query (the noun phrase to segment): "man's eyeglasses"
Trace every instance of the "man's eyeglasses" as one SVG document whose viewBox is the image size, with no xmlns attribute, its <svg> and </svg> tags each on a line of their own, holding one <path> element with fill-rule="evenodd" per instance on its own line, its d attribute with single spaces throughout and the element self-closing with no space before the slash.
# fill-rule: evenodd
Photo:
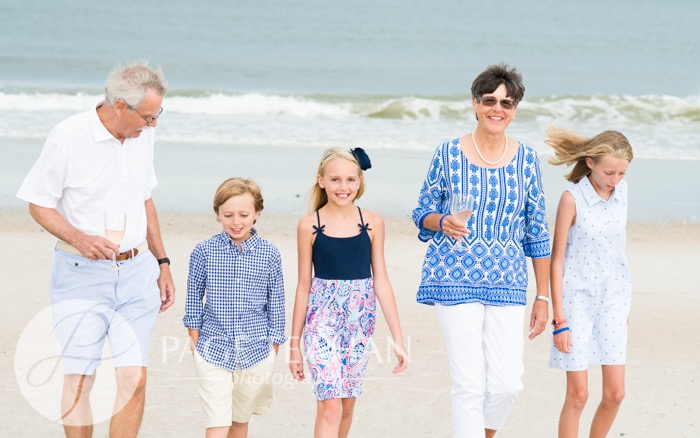
<svg viewBox="0 0 700 438">
<path fill-rule="evenodd" d="M 510 99 L 503 99 L 499 101 L 498 99 L 492 96 L 487 96 L 479 99 L 476 101 L 487 107 L 495 107 L 496 103 L 500 103 L 500 106 L 504 109 L 509 110 L 515 108 L 515 102 Z"/>
<path fill-rule="evenodd" d="M 140 113 L 137 109 L 131 106 L 127 105 L 129 109 L 130 109 L 134 111 L 145 120 L 148 125 L 149 125 L 156 121 L 163 112 L 164 110 L 162 107 L 158 110 L 156 114 L 150 117 L 146 117 Z"/>
</svg>

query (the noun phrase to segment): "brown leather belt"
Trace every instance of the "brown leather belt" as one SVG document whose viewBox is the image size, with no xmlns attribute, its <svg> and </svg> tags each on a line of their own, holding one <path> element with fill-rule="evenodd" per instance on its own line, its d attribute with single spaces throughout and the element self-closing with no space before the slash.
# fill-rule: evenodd
<svg viewBox="0 0 700 438">
<path fill-rule="evenodd" d="M 147 250 L 148 246 L 147 242 L 143 242 L 143 243 L 125 252 L 120 253 L 115 257 L 116 261 L 122 261 L 130 259 Z M 79 250 L 67 243 L 63 241 L 58 241 L 56 245 L 56 249 L 59 249 L 69 253 L 82 256 Z"/>
</svg>

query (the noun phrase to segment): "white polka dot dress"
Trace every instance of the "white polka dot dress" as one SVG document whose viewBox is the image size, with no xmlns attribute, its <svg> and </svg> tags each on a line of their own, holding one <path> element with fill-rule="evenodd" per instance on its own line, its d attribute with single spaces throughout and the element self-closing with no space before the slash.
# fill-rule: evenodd
<svg viewBox="0 0 700 438">
<path fill-rule="evenodd" d="M 631 301 L 631 281 L 625 251 L 627 208 L 627 183 L 623 180 L 619 183 L 608 201 L 601 200 L 588 178 L 584 178 L 569 191 L 574 195 L 576 206 L 576 220 L 569 232 L 563 267 L 563 310 L 571 335 L 571 353 L 561 353 L 552 345 L 549 366 L 569 371 L 586 370 L 589 364 L 602 365 L 613 365 L 624 364 L 626 359 L 627 325 Z"/>
</svg>

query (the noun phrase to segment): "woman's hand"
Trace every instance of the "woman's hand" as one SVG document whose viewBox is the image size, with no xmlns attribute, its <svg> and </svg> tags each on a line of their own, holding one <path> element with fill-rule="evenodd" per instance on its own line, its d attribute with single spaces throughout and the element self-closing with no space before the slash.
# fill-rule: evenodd
<svg viewBox="0 0 700 438">
<path fill-rule="evenodd" d="M 290 346 L 290 353 L 289 368 L 291 372 L 294 379 L 301 381 L 305 379 L 303 367 L 302 355 L 298 347 L 296 348 Z"/>
<path fill-rule="evenodd" d="M 529 339 L 533 340 L 540 334 L 544 331 L 547 324 L 548 318 L 548 302 L 540 299 L 536 299 L 534 303 L 532 308 L 531 319 L 529 327 L 530 331 L 529 335 Z"/>
<path fill-rule="evenodd" d="M 566 330 L 553 335 L 553 339 L 555 348 L 559 351 L 563 353 L 571 353 L 571 341 L 570 330 Z M 562 328 L 567 327 L 565 323 L 561 325 L 556 327 L 556 331 Z"/>
<path fill-rule="evenodd" d="M 442 220 L 442 232 L 447 235 L 454 238 L 458 238 L 468 236 L 470 232 L 466 225 L 458 220 L 451 214 L 445 216 Z"/>
</svg>

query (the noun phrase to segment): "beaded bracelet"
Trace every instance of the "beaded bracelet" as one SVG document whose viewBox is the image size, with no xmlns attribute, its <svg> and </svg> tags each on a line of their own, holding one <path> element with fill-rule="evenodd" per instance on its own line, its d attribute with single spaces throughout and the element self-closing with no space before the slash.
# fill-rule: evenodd
<svg viewBox="0 0 700 438">
<path fill-rule="evenodd" d="M 563 332 L 568 331 L 571 329 L 567 326 L 560 329 L 555 330 L 553 333 L 553 335 L 556 335 Z"/>
<path fill-rule="evenodd" d="M 448 216 L 450 215 L 448 214 L 446 214 L 442 216 L 439 222 L 439 225 L 440 231 L 443 231 L 442 223 L 444 219 Z"/>
</svg>

